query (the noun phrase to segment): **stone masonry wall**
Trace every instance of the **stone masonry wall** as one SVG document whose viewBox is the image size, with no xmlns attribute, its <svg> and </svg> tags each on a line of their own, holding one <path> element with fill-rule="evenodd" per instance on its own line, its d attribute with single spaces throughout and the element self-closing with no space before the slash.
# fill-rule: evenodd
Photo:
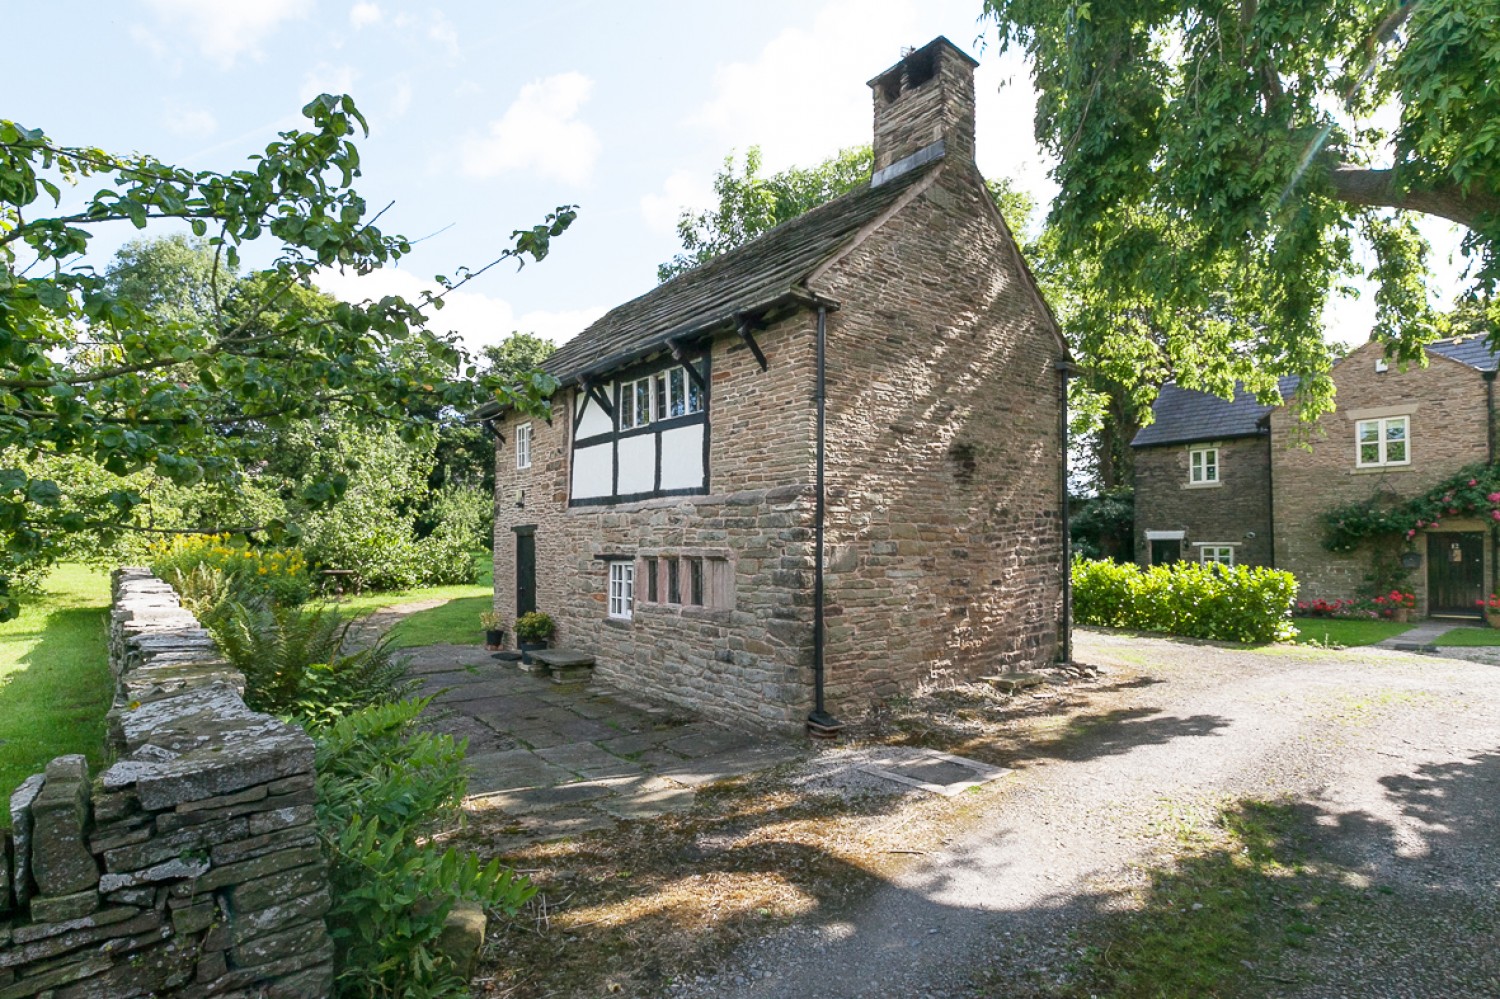
<svg viewBox="0 0 1500 999">
<path fill-rule="evenodd" d="M 1272 565 L 1271 483 L 1270 444 L 1267 435 L 1222 441 L 1164 445 L 1135 450 L 1136 561 L 1143 566 L 1150 564 L 1150 544 L 1145 533 L 1149 530 L 1184 531 L 1183 559 L 1197 560 L 1200 555 L 1193 542 L 1235 543 L 1235 565 Z M 1202 447 L 1219 448 L 1219 482 L 1215 486 L 1189 485 L 1189 450 Z"/>
<path fill-rule="evenodd" d="M 532 468 L 515 469 L 513 415 L 503 425 L 505 443 L 497 445 L 495 557 L 496 609 L 508 619 L 515 617 L 515 526 L 535 526 L 537 607 L 553 616 L 559 626 L 552 645 L 586 651 L 596 657 L 595 675 L 626 690 L 640 690 L 735 725 L 791 731 L 800 727 L 811 702 L 811 616 L 813 423 L 814 317 L 800 312 L 756 334 L 769 362 L 765 372 L 739 340 L 722 336 L 711 345 L 709 494 L 601 506 L 568 507 L 572 389 L 560 393 L 551 423 L 533 419 Z M 600 556 L 701 555 L 724 559 L 732 579 L 732 609 L 656 606 L 637 599 L 633 621 L 610 620 L 606 612 L 607 564 Z M 526 491 L 523 508 L 513 502 L 518 489 Z M 637 578 L 637 597 L 645 595 L 645 581 Z"/>
<path fill-rule="evenodd" d="M 10 802 L 12 830 L 0 838 L 0 999 L 155 996 L 327 996 L 332 987 L 332 945 L 322 917 L 330 905 L 327 874 L 316 836 L 313 745 L 302 729 L 249 710 L 242 700 L 243 677 L 218 658 L 212 641 L 168 586 L 141 568 L 116 571 L 109 648 L 117 695 L 108 721 L 115 763 L 90 782 L 83 756 L 59 757 L 17 789 Z"/>
<path fill-rule="evenodd" d="M 1310 428 L 1299 425 L 1295 414 L 1283 406 L 1271 416 L 1276 562 L 1278 568 L 1290 570 L 1299 578 L 1303 598 L 1353 597 L 1370 570 L 1370 553 L 1363 549 L 1345 556 L 1323 549 L 1321 515 L 1332 507 L 1381 495 L 1396 501 L 1420 494 L 1464 466 L 1488 460 L 1486 385 L 1479 371 L 1434 353 L 1425 369 L 1414 365 L 1402 372 L 1394 362 L 1384 374 L 1376 371 L 1375 361 L 1384 355 L 1381 345 L 1370 342 L 1335 364 L 1333 375 L 1337 389 L 1337 411 L 1323 416 Z M 1411 461 L 1410 465 L 1368 470 L 1355 468 L 1355 422 L 1362 418 L 1409 414 Z M 1426 538 L 1421 533 L 1409 548 L 1421 557 L 1424 565 L 1410 574 L 1408 583 L 1419 599 L 1419 613 L 1426 615 Z M 1455 521 L 1440 525 L 1451 530 L 1483 530 L 1482 523 L 1462 524 Z M 1486 579 L 1493 579 L 1493 567 L 1486 565 Z M 1491 545 L 1486 544 L 1486 561 L 1491 561 Z"/>
<path fill-rule="evenodd" d="M 968 676 L 1053 662 L 1061 624 L 1061 454 L 1057 363 L 1066 356 L 972 165 L 955 159 L 905 207 L 828 271 L 814 291 L 840 301 L 843 308 L 829 316 L 827 463 L 827 675 L 830 711 L 847 712 L 945 670 Z"/>
</svg>

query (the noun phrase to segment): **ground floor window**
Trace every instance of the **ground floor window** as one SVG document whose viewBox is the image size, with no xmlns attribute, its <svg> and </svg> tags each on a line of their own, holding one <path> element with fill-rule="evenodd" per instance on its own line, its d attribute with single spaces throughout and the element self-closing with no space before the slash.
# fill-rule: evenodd
<svg viewBox="0 0 1500 999">
<path fill-rule="evenodd" d="M 667 606 L 698 607 L 712 609 L 733 609 L 733 587 L 732 565 L 726 557 L 710 555 L 677 555 L 659 554 L 642 558 L 639 563 L 646 582 L 646 602 Z"/>
<path fill-rule="evenodd" d="M 614 561 L 609 564 L 608 614 L 612 619 L 629 620 L 633 617 L 635 565 L 632 561 Z"/>
<path fill-rule="evenodd" d="M 1234 566 L 1234 547 L 1227 545 L 1205 545 L 1200 547 L 1200 561 L 1204 564 L 1221 564 L 1227 566 Z"/>
</svg>

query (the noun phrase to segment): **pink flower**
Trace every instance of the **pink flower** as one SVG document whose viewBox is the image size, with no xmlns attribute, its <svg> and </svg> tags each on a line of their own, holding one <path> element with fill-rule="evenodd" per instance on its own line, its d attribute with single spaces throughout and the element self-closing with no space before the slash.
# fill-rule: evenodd
<svg viewBox="0 0 1500 999">
<path fill-rule="evenodd" d="M 1477 485 L 1477 480 L 1471 478 L 1468 483 L 1469 486 L 1472 487 Z"/>
<path fill-rule="evenodd" d="M 1425 522 L 1419 519 L 1416 523 L 1416 528 L 1422 528 Z"/>
<path fill-rule="evenodd" d="M 1500 503 L 1500 491 L 1494 492 L 1487 495 L 1487 499 L 1493 503 Z"/>
<path fill-rule="evenodd" d="M 1492 510 L 1492 519 L 1500 522 L 1500 510 Z"/>
<path fill-rule="evenodd" d="M 1406 534 L 1406 538 L 1411 539 L 1415 537 L 1416 531 L 1415 529 L 1410 529 Z M 1500 511 L 1495 511 L 1496 519 L 1500 519 Z"/>
</svg>

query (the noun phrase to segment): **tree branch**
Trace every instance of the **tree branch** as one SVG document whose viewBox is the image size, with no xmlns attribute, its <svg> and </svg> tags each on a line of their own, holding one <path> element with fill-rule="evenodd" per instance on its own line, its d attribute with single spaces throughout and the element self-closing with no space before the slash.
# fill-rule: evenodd
<svg viewBox="0 0 1500 999">
<path fill-rule="evenodd" d="M 1500 195 L 1486 192 L 1464 192 L 1456 185 L 1401 191 L 1395 186 L 1393 170 L 1364 168 L 1341 163 L 1331 170 L 1330 177 L 1334 196 L 1347 203 L 1375 207 L 1387 207 L 1439 216 L 1474 229 L 1480 216 L 1500 214 Z"/>
</svg>

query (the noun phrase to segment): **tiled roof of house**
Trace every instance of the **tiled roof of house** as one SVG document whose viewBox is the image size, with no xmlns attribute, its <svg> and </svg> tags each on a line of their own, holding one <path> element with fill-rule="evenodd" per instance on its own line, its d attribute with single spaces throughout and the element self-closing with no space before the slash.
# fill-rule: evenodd
<svg viewBox="0 0 1500 999">
<path fill-rule="evenodd" d="M 817 267 L 837 252 L 865 226 L 895 204 L 902 194 L 936 167 L 927 163 L 875 187 L 864 186 L 822 205 L 614 309 L 558 349 L 542 367 L 561 381 L 612 370 L 664 346 L 669 338 L 692 335 L 731 321 L 738 315 L 763 310 L 807 295 L 801 286 Z"/>
<path fill-rule="evenodd" d="M 1181 388 L 1170 382 L 1162 386 L 1153 408 L 1154 422 L 1140 430 L 1132 441 L 1133 448 L 1254 436 L 1264 432 L 1261 421 L 1274 407 L 1262 404 L 1237 382 L 1233 401 L 1207 393 Z M 1296 376 L 1284 376 L 1277 381 L 1283 398 L 1287 399 L 1294 393 L 1299 380 Z"/>
<path fill-rule="evenodd" d="M 1427 345 L 1426 350 L 1462 363 L 1481 371 L 1497 370 L 1497 356 L 1485 337 L 1476 335 L 1436 341 Z"/>
</svg>

